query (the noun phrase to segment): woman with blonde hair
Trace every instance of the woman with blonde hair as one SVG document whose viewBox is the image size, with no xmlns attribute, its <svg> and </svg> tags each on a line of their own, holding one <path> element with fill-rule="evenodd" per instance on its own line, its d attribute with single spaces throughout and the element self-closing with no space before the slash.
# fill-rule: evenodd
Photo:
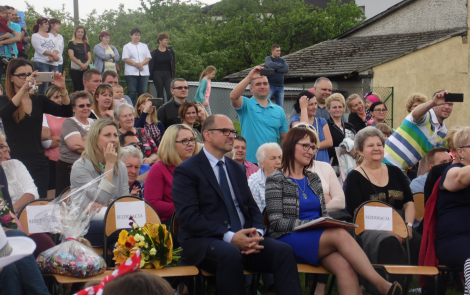
<svg viewBox="0 0 470 295">
<path fill-rule="evenodd" d="M 197 108 L 197 119 L 195 123 L 195 129 L 197 129 L 200 133 L 201 131 L 201 129 L 204 122 L 209 116 L 209 115 L 205 108 L 202 104 L 198 103 L 194 103 Z"/>
<path fill-rule="evenodd" d="M 213 66 L 209 66 L 201 73 L 199 81 L 200 82 L 194 98 L 196 102 L 203 104 L 208 114 L 211 115 L 211 110 L 209 102 L 209 99 L 211 91 L 211 81 L 215 76 L 217 71 L 215 67 Z"/>
<path fill-rule="evenodd" d="M 153 165 L 150 170 L 146 179 L 146 188 L 144 194 L 145 199 L 157 212 L 163 224 L 169 226 L 171 222 L 171 217 L 175 209 L 172 198 L 171 189 L 172 191 L 173 174 L 176 167 L 184 161 L 199 152 L 199 150 L 194 133 L 189 126 L 182 124 L 176 124 L 169 127 L 166 131 L 162 139 L 160 146 L 158 150 L 158 154 L 160 161 Z"/>
<path fill-rule="evenodd" d="M 0 116 L 3 120 L 4 130 L 7 137 L 7 141 L 12 149 L 12 158 L 20 160 L 26 167 L 30 173 L 38 189 L 40 198 L 46 198 L 49 179 L 49 167 L 47 158 L 44 153 L 44 149 L 42 145 L 41 137 L 43 114 L 46 113 L 63 117 L 71 117 L 73 114 L 68 93 L 65 87 L 65 78 L 60 74 L 55 74 L 53 85 L 59 88 L 60 94 L 62 101 L 62 106 L 53 102 L 44 95 L 38 95 L 30 94 L 31 87 L 38 72 L 33 72 L 33 68 L 30 62 L 23 59 L 12 59 L 8 65 L 6 73 L 5 92 L 6 96 L 0 96 Z"/>
<path fill-rule="evenodd" d="M 71 187 L 72 191 L 76 190 L 90 182 L 102 174 L 112 170 L 99 183 L 95 184 L 96 190 L 99 194 L 89 210 L 97 211 L 119 197 L 129 195 L 128 174 L 125 164 L 119 160 L 120 150 L 118 135 L 118 124 L 108 117 L 107 119 L 100 119 L 94 122 L 87 136 L 85 145 L 85 149 L 82 153 L 80 159 L 73 164 L 71 172 Z M 103 243 L 103 221 L 91 221 L 88 233 L 85 237 L 91 242 L 93 246 L 100 247 Z M 84 209 L 92 200 L 85 200 L 82 205 Z"/>
<path fill-rule="evenodd" d="M 88 69 L 92 59 L 87 37 L 86 30 L 83 26 L 79 25 L 80 26 L 75 27 L 73 35 L 72 40 L 68 42 L 68 52 L 71 62 L 70 69 L 69 73 L 72 79 L 74 91 L 79 91 L 84 90 L 83 80 L 83 76 L 84 72 Z"/>
<path fill-rule="evenodd" d="M 425 95 L 421 93 L 414 93 L 407 98 L 405 102 L 405 105 L 408 113 L 412 112 L 417 106 L 421 104 L 426 102 L 428 100 L 426 95 Z"/>
<path fill-rule="evenodd" d="M 366 124 L 368 115 L 363 101 L 361 97 L 357 94 L 352 94 L 346 99 L 346 104 L 350 112 L 348 117 L 348 121 L 354 128 L 355 132 L 359 132 L 359 131 L 367 126 Z M 371 117 L 369 113 L 369 120 Z"/>
<path fill-rule="evenodd" d="M 113 119 L 114 117 L 113 111 L 114 109 L 113 94 L 113 90 L 111 85 L 107 84 L 100 84 L 94 91 L 93 95 L 90 118 L 95 119 L 109 118 Z"/>
<path fill-rule="evenodd" d="M 165 130 L 163 123 L 158 121 L 156 109 L 149 100 L 153 98 L 153 96 L 147 93 L 143 94 L 137 99 L 134 110 L 134 114 L 135 120 L 134 127 L 140 128 L 144 128 L 153 140 L 158 147 L 160 143 Z"/>
</svg>

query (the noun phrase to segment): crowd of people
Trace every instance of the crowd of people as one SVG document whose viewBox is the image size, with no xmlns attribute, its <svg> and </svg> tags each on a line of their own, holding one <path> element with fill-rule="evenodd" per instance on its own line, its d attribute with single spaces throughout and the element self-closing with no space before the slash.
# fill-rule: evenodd
<svg viewBox="0 0 470 295">
<path fill-rule="evenodd" d="M 118 50 L 110 44 L 110 33 L 102 32 L 94 49 L 95 68 L 91 68 L 91 50 L 84 26 L 77 26 L 68 44 L 74 92 L 69 95 L 62 70 L 64 42 L 59 33 L 61 21 L 40 17 L 33 28 L 34 65 L 13 51 L 10 57 L 5 54 L 6 71 L 5 92 L 0 98 L 0 117 L 3 123 L 0 138 L 0 175 L 2 198 L 16 215 L 28 202 L 35 199 L 60 196 L 65 191 L 79 189 L 105 172 L 105 177 L 96 185 L 100 190 L 91 207 L 98 211 L 120 197 L 131 195 L 146 201 L 154 208 L 163 224 L 170 226 L 174 214 L 180 226 L 176 239 L 183 249 L 181 263 L 196 266 L 216 274 L 215 286 L 223 294 L 245 294 L 244 269 L 262 272 L 265 287 L 279 294 L 302 294 L 296 263 L 323 266 L 336 276 L 340 294 L 362 294 L 362 287 L 373 294 L 402 294 L 403 276 L 393 276 L 394 282 L 388 282 L 375 271 L 371 264 L 406 264 L 408 257 L 403 239 L 385 231 L 368 230 L 355 239 L 343 228 L 328 228 L 299 232 L 293 228 L 321 217 L 350 221 L 362 203 L 371 200 L 381 200 L 399 212 L 407 226 L 412 265 L 436 258 L 447 266 L 463 267 L 470 254 L 465 245 L 470 233 L 467 210 L 470 204 L 464 197 L 469 189 L 470 127 L 456 126 L 448 131 L 444 121 L 451 115 L 453 104 L 444 100 L 448 91 L 437 91 L 429 101 L 424 94 L 412 94 L 405 105 L 409 114 L 395 130 L 386 122 L 387 106 L 378 93 L 342 95 L 333 91 L 333 83 L 326 77 L 317 79 L 312 89 L 299 93 L 295 100 L 293 113 L 288 119 L 283 108 L 283 76 L 289 69 L 276 44 L 271 49 L 273 55 L 266 57 L 266 65 L 276 73 L 268 77 L 261 75 L 262 67 L 256 67 L 235 87 L 227 98 L 238 115 L 243 138 L 235 129 L 231 119 L 221 114 L 215 114 L 209 103 L 211 84 L 217 70 L 209 65 L 201 74 L 200 85 L 193 102 L 188 101 L 188 83 L 182 78 L 175 78 L 175 53 L 168 45 L 169 36 L 165 32 L 158 35 L 158 48 L 152 51 L 140 41 L 140 29 L 130 31 L 131 42 L 122 51 L 128 97 L 119 84 L 116 61 L 121 57 Z M 49 294 L 33 259 L 30 255 L 3 268 L 0 274 L 0 294 L 13 282 L 28 281 L 17 269 L 27 267 L 30 283 L 15 285 L 15 294 Z M 427 204 L 435 214 L 416 221 L 413 194 L 425 192 Z M 85 237 L 95 247 L 103 247 L 103 220 L 93 220 Z M 150 75 L 155 83 L 158 97 L 167 96 L 168 101 L 158 109 L 152 103 L 153 97 L 147 92 Z M 12 8 L 0 7 L 0 30 L 17 14 Z M 39 71 L 55 71 L 52 85 L 35 83 Z M 319 276 L 315 294 L 323 294 L 328 276 Z M 18 27 L 8 25 L 15 33 L 0 34 L 0 43 L 17 37 Z M 38 248 L 51 243 L 45 234 L 35 241 Z M 20 230 L 8 230 L 5 237 L 25 236 Z M 243 96 L 248 86 L 253 97 Z M 268 228 L 263 221 L 263 213 L 269 222 Z M 145 275 L 138 273 L 128 279 Z"/>
</svg>

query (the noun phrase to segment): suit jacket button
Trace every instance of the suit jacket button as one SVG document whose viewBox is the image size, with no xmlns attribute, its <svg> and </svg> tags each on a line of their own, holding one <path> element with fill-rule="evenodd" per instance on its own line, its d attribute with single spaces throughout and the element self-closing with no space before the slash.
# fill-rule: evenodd
<svg viewBox="0 0 470 295">
<path fill-rule="evenodd" d="M 229 223 L 226 221 L 224 221 L 224 224 L 227 225 Z"/>
</svg>

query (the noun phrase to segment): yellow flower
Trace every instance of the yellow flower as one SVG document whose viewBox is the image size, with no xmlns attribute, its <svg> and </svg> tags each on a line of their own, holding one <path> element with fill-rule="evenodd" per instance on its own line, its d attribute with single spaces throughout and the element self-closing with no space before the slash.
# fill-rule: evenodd
<svg viewBox="0 0 470 295">
<path fill-rule="evenodd" d="M 119 237 L 118 241 L 119 245 L 124 246 L 127 240 L 128 236 L 128 232 L 126 230 L 122 230 L 119 235 Z"/>
<path fill-rule="evenodd" d="M 145 248 L 148 248 L 149 246 L 147 242 L 145 244 Z"/>
<path fill-rule="evenodd" d="M 138 246 L 141 247 L 145 246 L 145 242 L 143 241 L 142 241 L 138 243 Z"/>
<path fill-rule="evenodd" d="M 141 259 L 140 266 L 139 268 L 142 268 L 145 264 L 146 263 L 144 259 Z"/>
<path fill-rule="evenodd" d="M 116 262 L 116 266 L 118 266 L 125 262 L 129 257 L 127 255 L 127 251 L 126 253 L 127 248 L 119 246 L 113 250 L 114 257 L 113 258 Z"/>
<path fill-rule="evenodd" d="M 141 241 L 144 241 L 145 239 L 142 235 L 138 234 L 137 233 L 134 237 L 135 241 L 137 242 Z"/>
<path fill-rule="evenodd" d="M 156 255 L 156 250 L 157 249 L 153 248 L 149 251 L 149 254 L 153 256 Z"/>
</svg>

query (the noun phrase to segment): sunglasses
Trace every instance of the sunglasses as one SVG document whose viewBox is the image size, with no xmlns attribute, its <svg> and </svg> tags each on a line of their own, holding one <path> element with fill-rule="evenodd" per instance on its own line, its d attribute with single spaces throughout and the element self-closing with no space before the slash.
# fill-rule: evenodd
<svg viewBox="0 0 470 295">
<path fill-rule="evenodd" d="M 180 87 L 174 87 L 173 89 L 182 90 L 185 89 L 183 90 L 187 90 L 190 88 L 187 86 L 178 86 Z"/>
<path fill-rule="evenodd" d="M 91 106 L 91 104 L 81 104 L 79 105 L 75 105 L 79 108 L 82 109 L 86 106 L 88 108 L 92 107 Z"/>
<path fill-rule="evenodd" d="M 317 132 L 314 126 L 307 124 L 301 123 L 293 127 L 302 128 L 306 128 L 316 133 L 317 133 Z"/>
</svg>

